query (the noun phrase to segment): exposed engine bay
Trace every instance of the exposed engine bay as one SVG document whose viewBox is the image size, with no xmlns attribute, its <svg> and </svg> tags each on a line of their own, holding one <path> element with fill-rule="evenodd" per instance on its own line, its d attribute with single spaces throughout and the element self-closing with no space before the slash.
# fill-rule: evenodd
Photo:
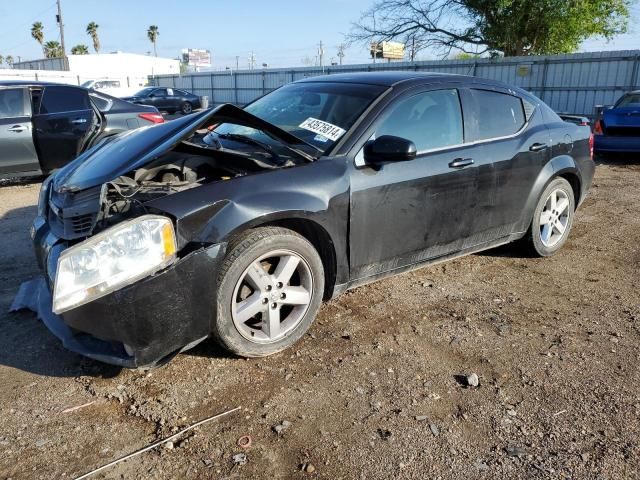
<svg viewBox="0 0 640 480">
<path fill-rule="evenodd" d="M 179 143 L 175 148 L 151 163 L 106 183 L 106 191 L 103 190 L 101 213 L 98 217 L 99 223 L 110 224 L 120 221 L 122 217 L 144 213 L 144 203 L 157 198 L 218 181 L 227 181 L 237 177 L 272 169 L 293 166 L 302 159 L 291 156 L 282 156 L 260 148 L 253 148 L 238 150 L 223 147 L 215 133 L 207 129 L 196 131 L 190 138 Z"/>
</svg>

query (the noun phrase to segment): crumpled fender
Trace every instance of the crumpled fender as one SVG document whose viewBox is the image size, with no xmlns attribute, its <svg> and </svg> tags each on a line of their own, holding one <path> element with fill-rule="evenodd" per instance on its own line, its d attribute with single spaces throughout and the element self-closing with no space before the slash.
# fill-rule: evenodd
<svg viewBox="0 0 640 480">
<path fill-rule="evenodd" d="M 193 189 L 187 190 L 154 200 L 145 204 L 148 209 L 170 215 L 175 218 L 178 247 L 182 248 L 189 243 L 208 244 L 226 242 L 237 233 L 247 229 L 281 220 L 300 219 L 315 223 L 325 231 L 333 244 L 339 271 L 337 273 L 340 280 L 348 278 L 348 262 L 346 240 L 348 236 L 349 201 L 349 181 L 344 157 L 320 160 L 293 168 L 278 169 L 209 184 Z"/>
</svg>

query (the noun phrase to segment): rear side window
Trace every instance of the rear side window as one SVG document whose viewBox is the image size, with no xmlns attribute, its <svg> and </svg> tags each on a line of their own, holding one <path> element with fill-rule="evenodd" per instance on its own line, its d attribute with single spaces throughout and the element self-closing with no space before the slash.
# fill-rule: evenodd
<svg viewBox="0 0 640 480">
<path fill-rule="evenodd" d="M 24 88 L 12 88 L 10 89 L 0 89 L 0 119 L 19 117 L 27 115 L 25 107 Z"/>
<path fill-rule="evenodd" d="M 476 101 L 478 116 L 476 123 L 479 139 L 480 140 L 503 137 L 514 134 L 520 130 L 526 123 L 524 110 L 522 101 L 519 97 L 507 94 L 485 90 L 472 90 Z"/>
<path fill-rule="evenodd" d="M 40 108 L 40 114 L 49 114 L 85 110 L 90 109 L 87 91 L 83 89 L 73 87 L 57 86 L 49 86 L 44 89 L 44 93 L 42 97 Z"/>
<path fill-rule="evenodd" d="M 401 100 L 392 106 L 389 112 L 385 116 L 380 127 L 376 129 L 376 136 L 389 135 L 401 137 L 414 142 L 419 152 L 463 144 L 463 122 L 460 102 L 457 90 L 451 89 L 424 92 Z"/>
<path fill-rule="evenodd" d="M 632 94 L 628 94 L 622 97 L 615 106 L 618 107 L 640 107 L 640 93 L 634 93 Z"/>
<path fill-rule="evenodd" d="M 94 104 L 101 112 L 105 112 L 109 110 L 112 104 L 112 102 L 106 98 L 101 96 L 94 93 L 89 94 Z"/>
</svg>

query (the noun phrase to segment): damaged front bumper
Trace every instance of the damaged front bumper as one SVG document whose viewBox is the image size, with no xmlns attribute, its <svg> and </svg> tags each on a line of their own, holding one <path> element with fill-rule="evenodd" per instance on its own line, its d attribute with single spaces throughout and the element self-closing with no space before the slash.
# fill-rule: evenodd
<svg viewBox="0 0 640 480">
<path fill-rule="evenodd" d="M 39 216 L 34 223 L 32 234 L 38 261 L 45 274 L 39 278 L 23 284 L 12 306 L 12 310 L 27 309 L 33 310 L 55 336 L 59 338 L 67 349 L 103 362 L 131 368 L 155 366 L 175 354 L 192 347 L 209 336 L 216 311 L 217 271 L 225 252 L 225 244 L 218 244 L 201 248 L 189 253 L 162 271 L 112 293 L 59 315 L 52 312 L 52 288 L 58 256 L 67 246 L 64 241 L 57 239 L 49 230 L 46 222 Z"/>
</svg>

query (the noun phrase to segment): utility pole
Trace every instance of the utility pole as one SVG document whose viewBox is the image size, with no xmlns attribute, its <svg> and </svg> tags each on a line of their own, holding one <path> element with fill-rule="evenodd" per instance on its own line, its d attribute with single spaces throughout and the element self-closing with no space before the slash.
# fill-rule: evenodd
<svg viewBox="0 0 640 480">
<path fill-rule="evenodd" d="M 321 41 L 320 40 L 318 52 L 319 61 L 319 65 L 323 73 L 324 73 L 323 59 L 324 55 L 323 42 Z"/>
<path fill-rule="evenodd" d="M 252 70 L 254 69 L 256 61 L 256 59 L 253 51 L 252 51 L 249 57 L 249 69 Z"/>
<path fill-rule="evenodd" d="M 345 54 L 344 52 L 345 46 L 344 44 L 340 44 L 339 46 L 338 44 L 338 51 L 337 55 L 339 59 L 339 65 L 342 65 L 343 61 L 344 56 L 345 58 Z"/>
<path fill-rule="evenodd" d="M 235 57 L 236 61 L 236 72 L 239 68 L 239 57 L 238 55 Z"/>
<path fill-rule="evenodd" d="M 410 58 L 411 62 L 414 62 L 415 60 L 416 49 L 415 42 L 415 37 L 412 37 L 412 42 Z"/>
<path fill-rule="evenodd" d="M 63 21 L 62 10 L 60 0 L 57 0 L 57 12 L 58 12 L 56 17 L 60 32 L 60 40 L 62 52 L 63 62 L 66 70 L 69 70 L 68 60 L 67 58 L 65 45 L 64 34 L 64 26 Z"/>
</svg>

